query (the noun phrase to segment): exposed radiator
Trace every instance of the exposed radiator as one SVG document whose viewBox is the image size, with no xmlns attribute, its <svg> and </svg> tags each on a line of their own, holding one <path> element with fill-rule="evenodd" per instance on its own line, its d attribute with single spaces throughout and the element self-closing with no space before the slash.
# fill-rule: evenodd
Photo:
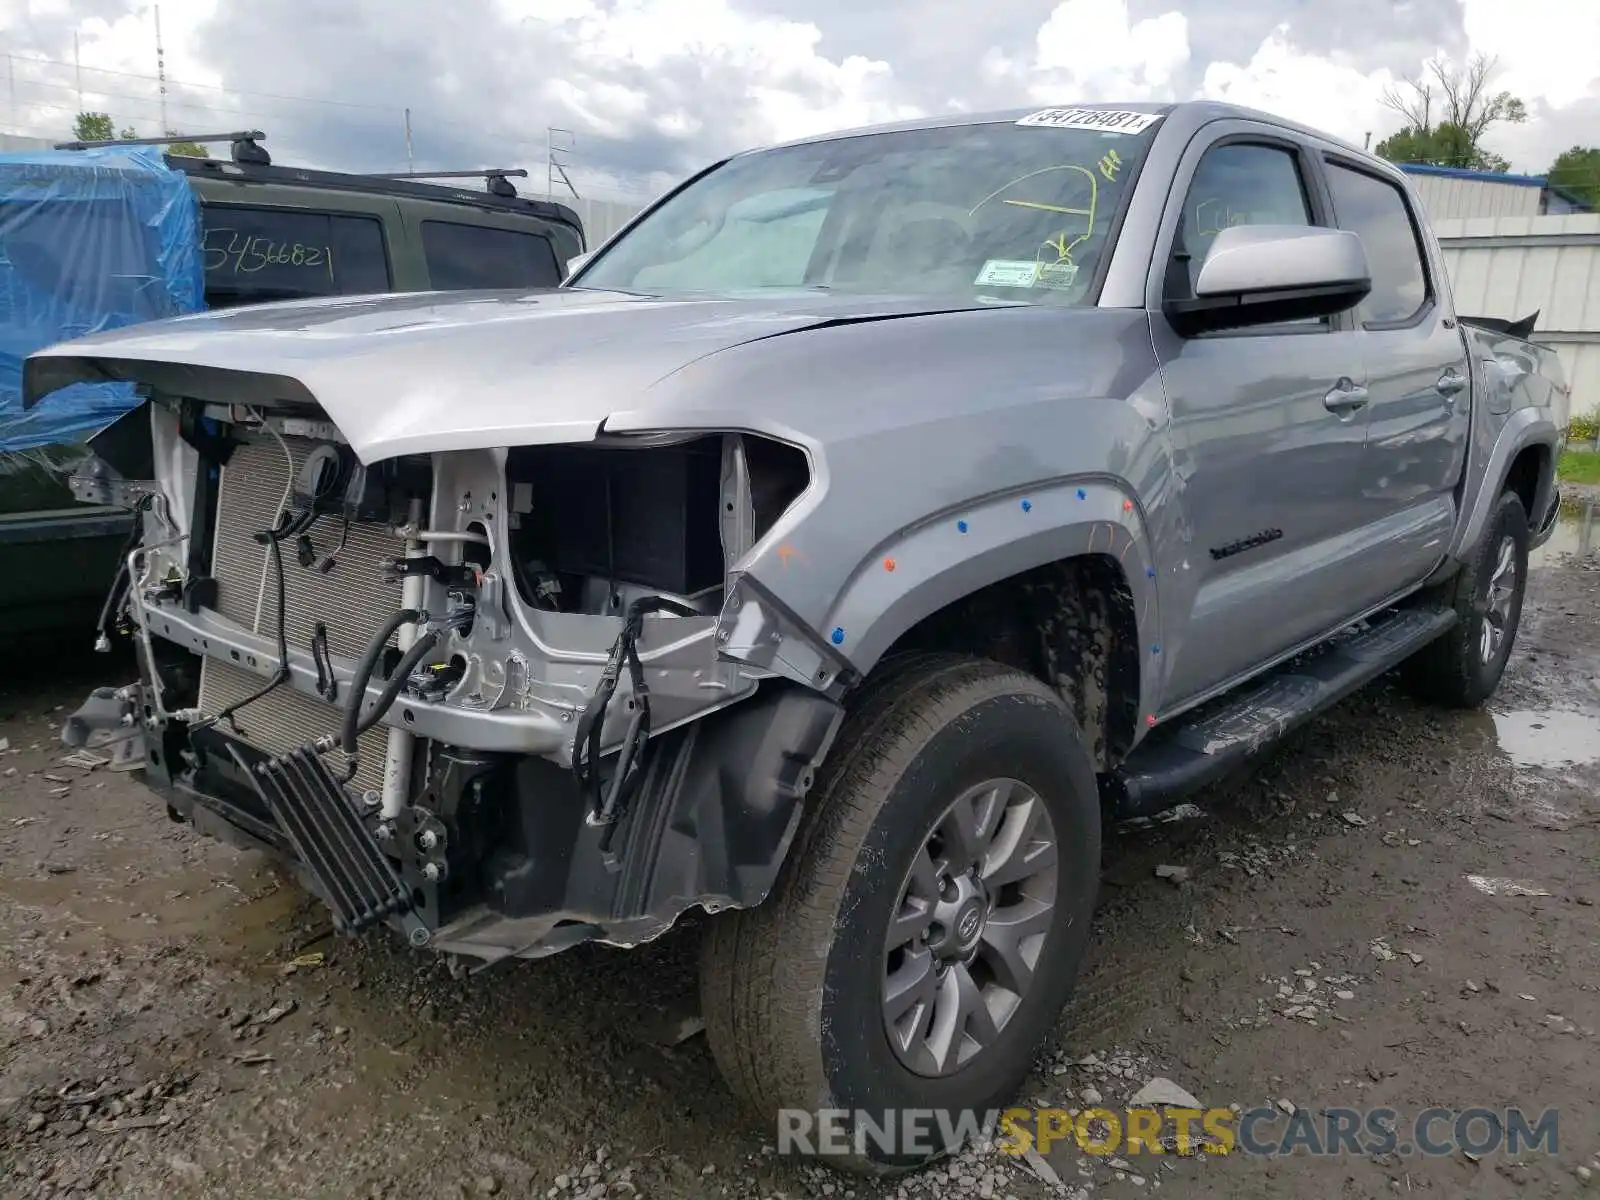
<svg viewBox="0 0 1600 1200">
<path fill-rule="evenodd" d="M 254 535 L 275 526 L 289 481 L 316 443 L 310 439 L 285 438 L 291 464 L 276 439 L 253 439 L 237 447 L 221 474 L 212 567 L 217 584 L 217 611 L 224 617 L 271 640 L 277 636 L 277 592 L 270 548 L 256 543 Z M 300 566 L 293 543 L 283 543 L 287 639 L 291 647 L 308 651 L 317 623 L 325 624 L 329 649 L 334 655 L 356 659 L 386 618 L 401 607 L 401 583 L 381 577 L 379 560 L 400 555 L 404 545 L 385 524 L 353 521 L 331 572 L 325 574 Z M 279 755 L 340 727 L 340 709 L 283 686 L 239 712 L 233 720 L 248 742 Z M 213 714 L 260 688 L 267 679 L 227 662 L 207 656 L 201 670 L 200 708 Z M 361 767 L 354 784 L 359 790 L 381 789 L 387 730 L 380 725 L 361 737 Z M 324 515 L 309 531 L 319 559 L 335 549 L 344 533 L 340 519 Z"/>
</svg>

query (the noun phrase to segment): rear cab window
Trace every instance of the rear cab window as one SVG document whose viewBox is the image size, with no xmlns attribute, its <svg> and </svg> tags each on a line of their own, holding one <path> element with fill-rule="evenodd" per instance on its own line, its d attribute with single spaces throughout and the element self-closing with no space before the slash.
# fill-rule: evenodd
<svg viewBox="0 0 1600 1200">
<path fill-rule="evenodd" d="M 1420 317 L 1430 298 L 1419 234 L 1403 192 L 1395 183 L 1331 159 L 1324 164 L 1338 228 L 1357 233 L 1365 246 L 1373 288 L 1356 313 L 1366 329 L 1402 327 Z"/>
<path fill-rule="evenodd" d="M 374 216 L 207 202 L 202 209 L 204 227 L 203 254 L 206 300 L 211 309 L 279 300 L 380 293 L 390 291 L 393 283 L 383 222 Z"/>
<path fill-rule="evenodd" d="M 444 290 L 555 287 L 561 282 L 563 272 L 549 238 L 540 234 L 474 224 L 426 218 L 420 222 L 423 251 L 432 288 Z"/>
</svg>

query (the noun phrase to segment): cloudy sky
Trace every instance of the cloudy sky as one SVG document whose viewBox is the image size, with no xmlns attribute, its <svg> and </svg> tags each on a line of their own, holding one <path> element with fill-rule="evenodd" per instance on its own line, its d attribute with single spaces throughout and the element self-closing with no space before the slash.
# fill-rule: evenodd
<svg viewBox="0 0 1600 1200">
<path fill-rule="evenodd" d="M 1572 0 L 456 0 L 165 0 L 160 4 L 170 126 L 213 132 L 245 126 L 264 128 L 278 161 L 357 170 L 405 169 L 404 110 L 410 107 L 417 168 L 525 165 L 543 183 L 547 126 L 573 130 L 572 176 L 590 194 L 640 196 L 726 151 L 790 136 L 925 113 L 1080 100 L 1222 98 L 1272 110 L 1357 141 L 1371 130 L 1376 142 L 1399 124 L 1379 100 L 1386 82 L 1417 72 L 1429 55 L 1498 54 L 1501 83 L 1528 101 L 1530 120 L 1487 139 L 1520 170 L 1539 173 L 1568 145 L 1600 141 L 1600 1 Z M 11 58 L 0 131 L 65 136 L 80 102 L 150 134 L 160 125 L 153 6 L 133 0 L 0 0 L 0 43 Z"/>
</svg>

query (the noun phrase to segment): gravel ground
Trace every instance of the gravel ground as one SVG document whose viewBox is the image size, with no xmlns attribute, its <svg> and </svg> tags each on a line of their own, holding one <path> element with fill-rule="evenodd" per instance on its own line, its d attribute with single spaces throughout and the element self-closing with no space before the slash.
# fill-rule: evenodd
<svg viewBox="0 0 1600 1200">
<path fill-rule="evenodd" d="M 749 1128 L 734 1111 L 695 1026 L 692 926 L 633 954 L 589 949 L 466 979 L 380 935 L 356 943 L 332 938 L 321 910 L 263 858 L 210 843 L 171 823 L 128 777 L 62 765 L 56 725 L 91 685 L 108 681 L 106 660 L 54 649 L 9 657 L 0 708 L 0 1194 L 140 1197 L 953 1197 L 1136 1196 L 1161 1188 L 1180 1197 L 1577 1195 L 1600 1171 L 1599 1047 L 1600 753 L 1600 529 L 1577 513 L 1540 557 L 1511 671 L 1490 711 L 1460 715 L 1422 709 L 1384 682 L 1351 699 L 1264 760 L 1253 774 L 1203 794 L 1180 818 L 1109 835 L 1097 932 L 1078 994 L 1021 1098 L 1070 1107 L 1122 1103 L 1155 1076 L 1172 1080 L 1208 1105 L 1293 1109 L 1510 1106 L 1561 1111 L 1558 1152 L 1437 1157 L 1093 1157 L 1057 1145 L 1039 1167 L 977 1150 L 911 1177 L 872 1183 L 778 1160 L 770 1131 Z"/>
</svg>

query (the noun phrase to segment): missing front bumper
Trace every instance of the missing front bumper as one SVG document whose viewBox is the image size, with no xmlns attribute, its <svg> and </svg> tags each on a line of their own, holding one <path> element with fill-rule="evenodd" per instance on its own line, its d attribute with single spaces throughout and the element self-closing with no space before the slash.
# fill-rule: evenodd
<svg viewBox="0 0 1600 1200">
<path fill-rule="evenodd" d="M 148 755 L 143 781 L 164 798 L 170 815 L 213 837 L 283 858 L 350 934 L 385 923 L 415 944 L 492 961 L 546 955 L 588 939 L 629 947 L 661 935 L 688 909 L 749 908 L 769 893 L 799 820 L 802 806 L 842 716 L 840 706 L 807 688 L 772 686 L 749 700 L 651 738 L 639 790 L 617 822 L 614 857 L 606 855 L 570 772 L 544 757 L 488 753 L 433 743 L 420 752 L 416 787 L 399 817 L 386 821 L 331 777 L 310 751 L 274 756 L 216 727 L 193 731 L 177 722 L 150 721 L 138 727 Z"/>
</svg>

